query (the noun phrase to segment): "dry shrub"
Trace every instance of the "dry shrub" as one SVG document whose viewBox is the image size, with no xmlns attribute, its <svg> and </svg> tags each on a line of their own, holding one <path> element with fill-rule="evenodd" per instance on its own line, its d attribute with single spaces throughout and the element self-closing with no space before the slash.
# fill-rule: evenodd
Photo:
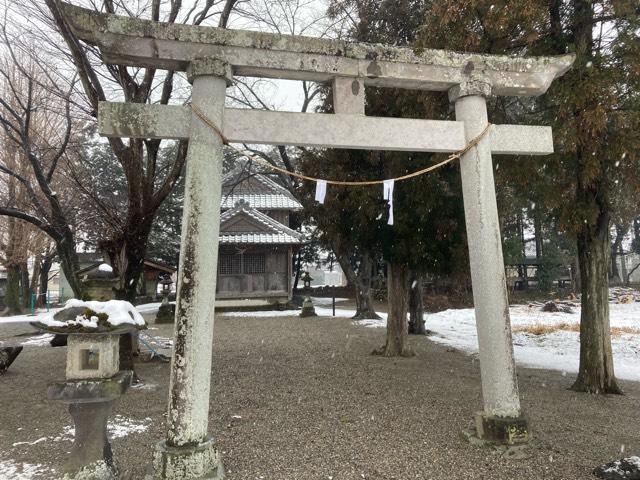
<svg viewBox="0 0 640 480">
<path fill-rule="evenodd" d="M 538 323 L 533 325 L 522 325 L 513 327 L 513 333 L 527 333 L 538 336 L 553 333 L 559 331 L 567 331 L 580 333 L 580 325 L 576 323 L 571 323 L 559 322 L 561 323 L 549 324 Z M 616 337 L 623 335 L 640 335 L 640 328 L 630 327 L 611 327 L 611 336 Z"/>
</svg>

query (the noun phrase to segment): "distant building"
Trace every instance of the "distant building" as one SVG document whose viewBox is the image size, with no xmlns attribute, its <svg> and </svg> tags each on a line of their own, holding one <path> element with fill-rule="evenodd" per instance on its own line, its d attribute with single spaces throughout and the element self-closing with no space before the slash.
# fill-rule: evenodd
<svg viewBox="0 0 640 480">
<path fill-rule="evenodd" d="M 254 173 L 247 169 L 247 164 L 240 164 L 236 169 L 224 176 L 223 180 L 216 298 L 223 300 L 251 299 L 265 300 L 269 303 L 287 303 L 292 297 L 292 255 L 303 241 L 303 234 L 290 229 L 290 216 L 292 212 L 302 210 L 302 206 L 288 190 L 274 181 L 267 175 Z"/>
<path fill-rule="evenodd" d="M 113 288 L 117 285 L 112 270 L 109 266 L 105 255 L 99 252 L 78 253 L 80 267 L 77 273 L 80 279 L 87 288 L 87 293 L 92 299 L 104 301 L 114 298 Z M 161 274 L 173 276 L 177 272 L 175 268 L 146 259 L 143 266 L 143 272 L 138 285 L 138 295 L 155 298 L 158 293 L 158 286 Z M 58 287 L 58 297 L 62 296 L 65 299 L 73 297 L 73 292 L 62 269 L 59 269 L 58 275 L 50 281 L 50 288 L 57 279 Z"/>
</svg>

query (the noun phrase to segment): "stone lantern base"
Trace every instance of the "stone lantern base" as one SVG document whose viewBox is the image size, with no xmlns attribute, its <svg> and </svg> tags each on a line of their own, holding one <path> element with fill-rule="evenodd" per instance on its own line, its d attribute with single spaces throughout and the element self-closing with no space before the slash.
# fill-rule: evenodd
<svg viewBox="0 0 640 480">
<path fill-rule="evenodd" d="M 301 312 L 299 316 L 302 317 L 313 317 L 317 316 L 314 306 L 310 297 L 306 297 L 303 302 Z"/>
<path fill-rule="evenodd" d="M 107 433 L 107 421 L 115 403 L 130 385 L 132 377 L 132 371 L 123 371 L 108 379 L 82 380 L 60 382 L 50 385 L 48 389 L 48 398 L 69 404 L 69 411 L 74 421 L 75 433 L 71 454 L 63 469 L 65 474 L 64 479 L 85 480 L 109 480 L 117 478 L 118 473 L 114 462 L 112 452 Z"/>
<path fill-rule="evenodd" d="M 165 303 L 163 302 L 160 306 L 156 315 L 155 322 L 157 324 L 167 324 L 175 322 L 175 303 Z"/>
</svg>

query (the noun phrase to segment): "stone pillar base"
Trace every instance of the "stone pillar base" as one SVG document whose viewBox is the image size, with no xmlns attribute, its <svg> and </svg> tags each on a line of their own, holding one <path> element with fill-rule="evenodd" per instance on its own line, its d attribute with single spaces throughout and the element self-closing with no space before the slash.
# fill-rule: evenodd
<svg viewBox="0 0 640 480">
<path fill-rule="evenodd" d="M 523 416 L 517 417 L 503 417 L 489 416 L 482 412 L 477 412 L 475 418 L 476 422 L 476 432 L 479 439 L 492 443 L 506 445 L 517 445 L 527 443 L 530 438 L 527 419 Z"/>
<path fill-rule="evenodd" d="M 169 304 L 161 304 L 158 310 L 155 320 L 155 324 L 164 324 L 175 323 L 175 304 L 167 303 Z"/>
<path fill-rule="evenodd" d="M 184 479 L 195 480 L 224 480 L 224 470 L 219 452 L 215 446 L 214 438 L 208 437 L 206 441 L 195 446 L 175 447 L 169 446 L 163 441 L 158 444 L 154 453 L 153 465 L 154 469 L 154 480 L 180 480 Z"/>
</svg>

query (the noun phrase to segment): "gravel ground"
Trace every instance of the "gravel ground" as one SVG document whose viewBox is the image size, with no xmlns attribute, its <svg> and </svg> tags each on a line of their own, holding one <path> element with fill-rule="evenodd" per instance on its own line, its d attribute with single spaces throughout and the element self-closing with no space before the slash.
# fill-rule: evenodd
<svg viewBox="0 0 640 480">
<path fill-rule="evenodd" d="M 471 426 L 474 411 L 482 408 L 478 360 L 417 337 L 410 340 L 418 355 L 411 359 L 386 359 L 369 355 L 384 342 L 384 330 L 358 327 L 346 319 L 250 318 L 220 316 L 216 321 L 211 399 L 210 430 L 217 437 L 229 480 L 284 479 L 588 479 L 593 467 L 624 455 L 640 455 L 640 383 L 623 382 L 626 396 L 591 396 L 567 390 L 573 379 L 556 372 L 520 368 L 519 377 L 523 407 L 530 420 L 534 437 L 524 459 L 507 458 L 467 442 L 460 433 Z M 46 383 L 64 378 L 65 349 L 27 346 L 8 373 L 0 379 L 0 459 L 41 465 L 59 470 L 71 445 L 68 440 L 54 440 L 71 421 L 63 405 L 46 400 Z M 139 363 L 137 372 L 146 382 L 145 388 L 130 389 L 114 412 L 148 429 L 111 441 L 125 479 L 142 479 L 149 466 L 153 445 L 163 437 L 169 370 L 168 363 Z M 6 339 L 29 327 L 0 327 L 0 339 Z M 171 337 L 172 326 L 160 326 L 149 334 Z M 50 472 L 32 478 L 55 478 Z"/>
</svg>

